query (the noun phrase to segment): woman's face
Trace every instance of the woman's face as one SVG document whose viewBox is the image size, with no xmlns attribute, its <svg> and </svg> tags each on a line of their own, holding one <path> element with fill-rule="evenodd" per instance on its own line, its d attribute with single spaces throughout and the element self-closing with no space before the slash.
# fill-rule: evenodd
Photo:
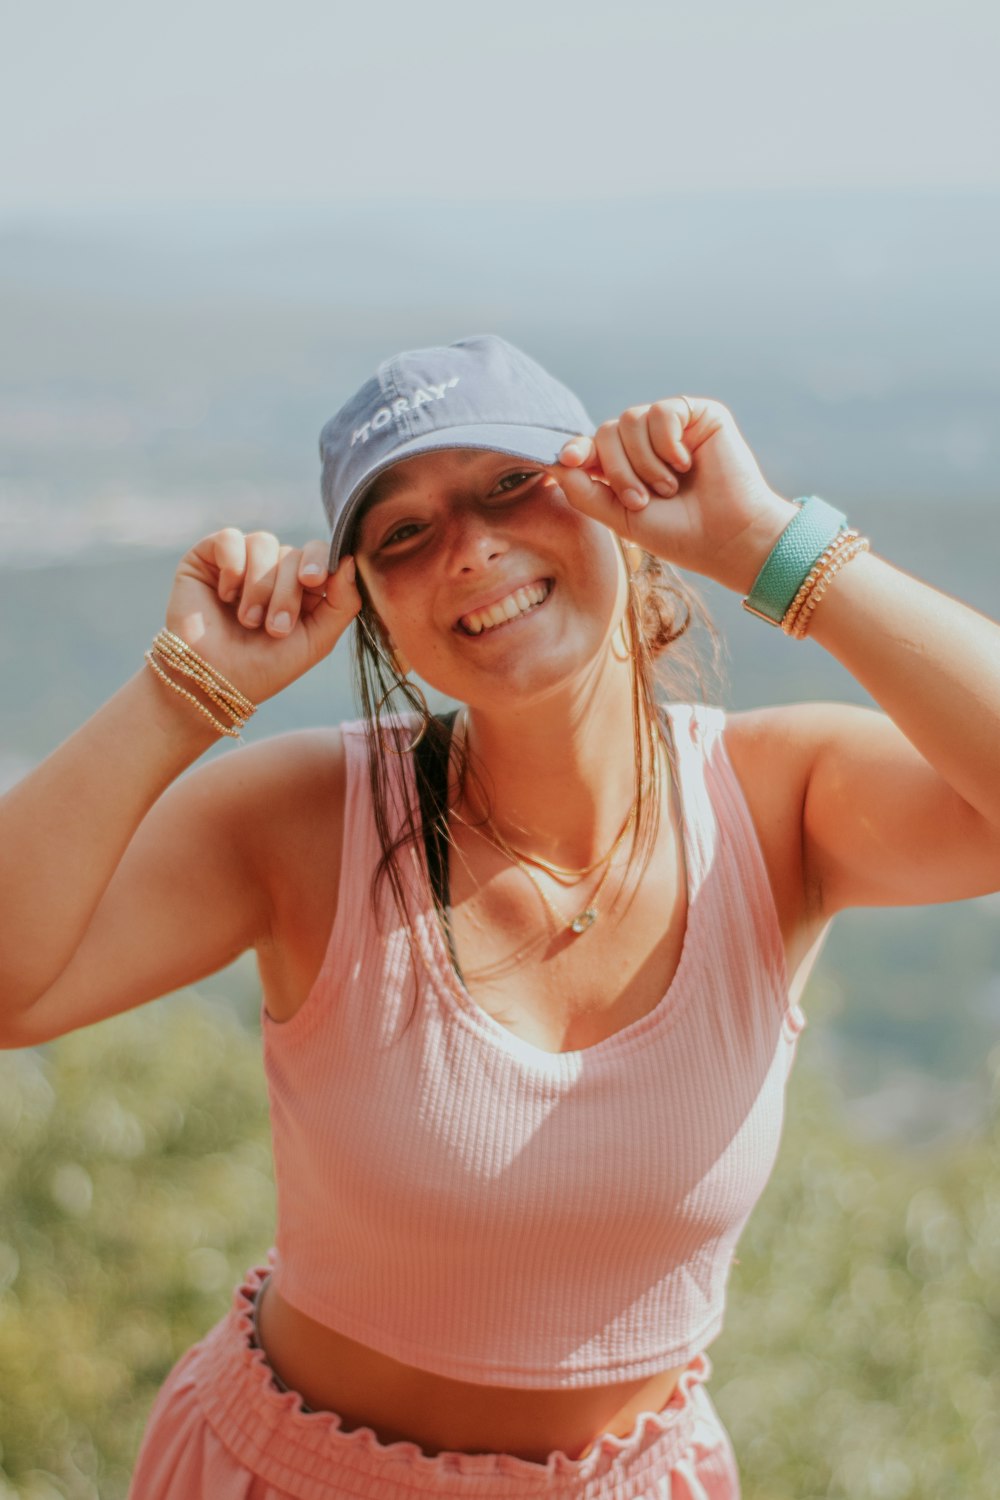
<svg viewBox="0 0 1000 1500">
<path fill-rule="evenodd" d="M 354 529 L 354 557 L 370 600 L 393 646 L 418 676 L 443 693 L 473 705 L 496 706 L 498 693 L 523 702 L 565 687 L 604 657 L 626 601 L 626 573 L 617 541 L 606 527 L 571 508 L 556 480 L 541 465 L 478 449 L 448 450 L 402 461 L 377 480 Z"/>
</svg>

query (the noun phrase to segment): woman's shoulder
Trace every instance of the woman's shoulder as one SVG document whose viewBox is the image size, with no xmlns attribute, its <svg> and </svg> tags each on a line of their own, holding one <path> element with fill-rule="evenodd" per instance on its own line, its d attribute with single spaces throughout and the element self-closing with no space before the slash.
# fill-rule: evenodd
<svg viewBox="0 0 1000 1500">
<path fill-rule="evenodd" d="M 339 886 L 352 752 L 363 753 L 363 725 L 350 721 L 335 725 L 289 731 L 250 742 L 226 756 L 232 774 L 239 779 L 239 801 L 245 819 L 243 837 L 252 860 L 268 890 L 275 932 L 284 933 L 290 943 L 302 944 L 313 931 L 325 931 Z"/>
<path fill-rule="evenodd" d="M 814 891 L 807 887 L 803 858 L 803 818 L 811 764 L 809 704 L 766 707 L 731 712 L 726 715 L 723 744 L 750 813 L 768 869 L 786 945 L 789 973 L 793 972 L 818 934 Z"/>
<path fill-rule="evenodd" d="M 335 725 L 288 731 L 250 742 L 229 752 L 224 764 L 236 784 L 237 801 L 264 864 L 308 857 L 317 843 L 339 849 L 352 747 L 359 744 L 363 726 L 353 720 Z"/>
</svg>

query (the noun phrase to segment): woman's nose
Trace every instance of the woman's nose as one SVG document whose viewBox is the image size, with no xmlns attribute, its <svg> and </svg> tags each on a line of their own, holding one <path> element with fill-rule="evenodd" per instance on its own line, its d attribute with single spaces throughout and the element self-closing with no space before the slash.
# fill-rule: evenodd
<svg viewBox="0 0 1000 1500">
<path fill-rule="evenodd" d="M 498 559 L 508 550 L 508 545 L 496 529 L 490 516 L 467 511 L 464 515 L 453 517 L 449 554 L 449 565 L 454 573 L 476 572 Z"/>
</svg>

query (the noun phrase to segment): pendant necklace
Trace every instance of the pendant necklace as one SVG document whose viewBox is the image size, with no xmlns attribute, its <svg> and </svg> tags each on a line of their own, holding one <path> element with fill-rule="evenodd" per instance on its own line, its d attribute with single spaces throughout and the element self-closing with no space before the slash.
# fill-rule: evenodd
<svg viewBox="0 0 1000 1500">
<path fill-rule="evenodd" d="M 453 808 L 453 814 L 468 828 L 489 843 L 513 863 L 531 881 L 547 910 L 555 921 L 558 930 L 578 936 L 590 929 L 598 919 L 600 912 L 597 902 L 611 875 L 613 860 L 636 816 L 638 796 L 627 814 L 624 824 L 611 847 L 604 856 L 582 871 L 578 872 L 554 865 L 539 857 L 524 855 L 510 846 L 488 816 L 484 826 L 471 823 Z M 585 907 L 570 919 L 553 902 L 531 867 L 532 864 L 546 871 L 562 884 L 575 883 L 604 864 L 605 870 Z"/>
<path fill-rule="evenodd" d="M 474 824 L 465 824 L 502 853 L 525 874 L 534 886 L 551 916 L 555 919 L 557 929 L 579 935 L 588 930 L 598 920 L 599 910 L 596 903 L 611 874 L 613 850 L 607 857 L 607 866 L 587 905 L 571 920 L 553 902 L 530 866 L 511 849 L 497 832 L 488 833 Z"/>
<path fill-rule="evenodd" d="M 558 930 L 580 935 L 594 925 L 599 916 L 598 899 L 611 875 L 613 858 L 620 847 L 636 815 L 636 804 L 632 806 L 622 829 L 611 848 L 604 857 L 606 867 L 586 906 L 570 920 L 553 902 L 528 862 L 506 842 L 490 819 L 486 821 L 488 829 L 471 823 L 455 812 L 460 821 L 499 851 L 521 870 L 534 886 L 550 915 L 554 918 Z M 545 861 L 534 861 L 558 878 Z"/>
</svg>

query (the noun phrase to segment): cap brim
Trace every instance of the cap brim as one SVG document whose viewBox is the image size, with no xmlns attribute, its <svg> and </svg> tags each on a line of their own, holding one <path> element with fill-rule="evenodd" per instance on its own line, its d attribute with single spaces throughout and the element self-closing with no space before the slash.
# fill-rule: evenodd
<svg viewBox="0 0 1000 1500">
<path fill-rule="evenodd" d="M 349 531 L 367 491 L 378 476 L 402 460 L 420 454 L 459 448 L 473 448 L 501 453 L 546 465 L 556 463 L 563 446 L 569 441 L 581 435 L 579 431 L 559 431 L 549 428 L 534 428 L 522 425 L 481 424 L 442 429 L 413 438 L 394 449 L 391 455 L 375 466 L 355 485 L 340 514 L 333 532 L 328 568 L 331 573 L 336 569 Z"/>
</svg>

